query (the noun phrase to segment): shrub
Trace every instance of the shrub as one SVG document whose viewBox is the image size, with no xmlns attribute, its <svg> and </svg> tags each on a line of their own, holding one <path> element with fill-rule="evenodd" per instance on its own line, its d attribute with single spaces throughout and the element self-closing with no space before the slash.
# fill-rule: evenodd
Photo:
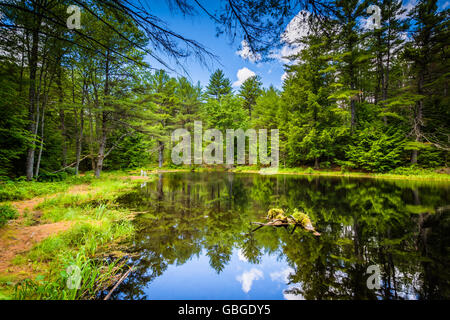
<svg viewBox="0 0 450 320">
<path fill-rule="evenodd" d="M 63 171 L 56 173 L 52 173 L 44 171 L 41 171 L 41 172 L 37 178 L 37 181 L 42 182 L 47 182 L 51 181 L 52 182 L 57 181 L 61 181 L 65 180 L 68 176 L 68 173 L 67 173 Z"/>
<path fill-rule="evenodd" d="M 12 206 L 8 204 L 3 204 L 1 205 L 0 206 L 0 227 L 6 224 L 8 220 L 15 219 L 18 215 L 18 213 L 16 209 Z"/>
<path fill-rule="evenodd" d="M 401 156 L 403 152 L 404 144 L 404 138 L 401 132 L 387 133 L 382 132 L 369 128 L 367 128 L 357 133 L 355 144 L 350 145 L 346 155 L 349 161 L 353 163 L 359 168 L 365 169 L 370 171 L 379 172 L 386 172 L 398 166 L 401 162 Z"/>
<path fill-rule="evenodd" d="M 328 161 L 324 161 L 320 163 L 320 168 L 325 169 L 327 169 L 331 168 L 331 163 Z"/>
</svg>

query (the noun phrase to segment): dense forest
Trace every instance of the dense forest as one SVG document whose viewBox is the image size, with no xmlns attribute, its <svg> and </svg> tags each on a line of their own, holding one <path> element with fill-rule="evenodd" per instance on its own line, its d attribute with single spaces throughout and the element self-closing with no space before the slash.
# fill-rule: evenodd
<svg viewBox="0 0 450 320">
<path fill-rule="evenodd" d="M 144 167 L 149 165 L 170 166 L 171 134 L 176 128 L 192 129 L 194 121 L 203 121 L 203 128 L 232 129 L 280 129 L 280 164 L 286 167 L 307 166 L 326 169 L 334 167 L 375 172 L 388 172 L 400 167 L 447 168 L 449 149 L 449 125 L 450 113 L 448 92 L 449 66 L 449 10 L 438 9 L 437 0 L 419 0 L 407 14 L 400 0 L 359 1 L 355 0 L 307 1 L 300 21 L 309 31 L 292 44 L 302 49 L 287 58 L 286 75 L 280 90 L 274 87 L 264 88 L 258 76 L 249 77 L 237 90 L 220 69 L 212 72 L 208 86 L 204 87 L 175 72 L 173 66 L 182 64 L 185 57 L 194 55 L 201 59 L 213 59 L 213 55 L 196 42 L 165 28 L 156 17 L 142 11 L 134 1 L 84 1 L 19 0 L 1 2 L 0 71 L 0 177 L 5 178 L 40 179 L 48 175 L 93 170 L 98 177 L 102 170 Z M 288 17 L 284 5 L 263 2 L 258 6 L 249 6 L 249 0 L 225 1 L 224 11 L 210 15 L 220 23 L 223 32 L 232 33 L 240 27 L 251 49 L 269 59 L 271 42 L 257 37 L 263 26 L 256 14 Z M 66 10 L 70 4 L 81 7 L 81 29 L 67 29 L 66 21 L 69 16 Z M 366 28 L 368 4 L 377 4 L 381 9 L 380 28 Z M 178 14 L 190 14 L 196 1 L 170 1 Z M 146 61 L 149 55 L 167 68 L 157 70 Z M 267 32 L 277 29 L 277 21 L 267 21 Z M 240 14 L 253 18 L 242 21 Z"/>
</svg>

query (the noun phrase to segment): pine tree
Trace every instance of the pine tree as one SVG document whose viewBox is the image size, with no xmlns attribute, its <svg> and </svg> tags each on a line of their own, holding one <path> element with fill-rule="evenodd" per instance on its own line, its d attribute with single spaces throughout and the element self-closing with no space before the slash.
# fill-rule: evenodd
<svg viewBox="0 0 450 320">
<path fill-rule="evenodd" d="M 376 71 L 376 85 L 374 99 L 375 105 L 380 101 L 384 101 L 390 97 L 389 92 L 391 81 L 390 77 L 394 59 L 396 59 L 404 41 L 402 38 L 408 27 L 407 22 L 400 20 L 399 16 L 405 13 L 405 10 L 402 6 L 402 1 L 398 0 L 380 0 L 377 3 L 381 10 L 380 28 L 375 28 L 368 36 L 372 43 L 369 46 L 375 57 Z"/>
<path fill-rule="evenodd" d="M 284 130 L 286 137 L 286 149 L 289 165 L 299 165 L 300 161 L 305 162 L 314 161 L 314 167 L 318 169 L 321 159 L 330 164 L 330 159 L 335 156 L 335 143 L 345 132 L 340 125 L 342 118 L 340 114 L 335 111 L 335 106 L 328 98 L 331 92 L 330 85 L 334 76 L 333 69 L 329 66 L 327 53 L 330 47 L 324 36 L 311 35 L 302 41 L 307 45 L 297 57 L 293 57 L 299 63 L 287 68 L 290 77 L 286 80 L 282 96 L 285 111 L 289 116 L 283 121 L 287 123 Z"/>
<path fill-rule="evenodd" d="M 209 98 L 213 98 L 217 100 L 220 100 L 220 98 L 231 93 L 232 92 L 231 81 L 227 78 L 224 75 L 223 71 L 219 69 L 212 74 L 210 78 L 209 83 L 206 89 L 206 93 Z"/>
<path fill-rule="evenodd" d="M 414 138 L 414 142 L 409 144 L 410 149 L 412 149 L 411 162 L 414 164 L 418 162 L 418 153 L 419 149 L 424 148 L 423 142 L 430 142 L 435 139 L 428 136 L 435 136 L 436 133 L 431 124 L 427 122 L 429 116 L 433 109 L 441 103 L 445 104 L 445 100 L 437 101 L 433 96 L 433 87 L 441 87 L 442 91 L 437 94 L 447 96 L 445 80 L 441 81 L 448 77 L 449 68 L 448 61 L 448 21 L 446 17 L 447 12 L 438 13 L 437 8 L 437 0 L 421 0 L 410 14 L 411 18 L 415 20 L 415 27 L 413 31 L 413 42 L 408 44 L 405 50 L 405 55 L 412 63 L 412 70 L 414 80 L 412 90 L 417 98 L 413 109 L 412 122 L 412 129 L 411 133 Z M 442 148 L 442 144 L 435 141 L 433 144 Z M 447 138 L 449 130 L 444 124 L 443 128 L 447 133 Z M 439 64 L 442 68 L 435 68 Z M 448 103 L 447 105 L 447 115 L 448 113 Z M 449 147 L 444 147 L 447 151 Z M 428 130 L 428 134 L 424 133 Z"/>
<path fill-rule="evenodd" d="M 337 82 L 335 86 L 338 90 L 331 97 L 343 101 L 350 106 L 350 126 L 353 133 L 356 130 L 358 113 L 357 109 L 363 98 L 363 94 L 361 91 L 359 75 L 360 72 L 359 67 L 368 60 L 369 55 L 364 49 L 360 47 L 361 39 L 360 27 L 358 20 L 366 8 L 365 3 L 361 3 L 357 0 L 334 0 L 333 5 L 335 16 L 331 21 L 328 32 L 330 34 L 333 47 L 331 51 L 332 58 L 336 73 Z"/>
<path fill-rule="evenodd" d="M 252 118 L 252 110 L 256 103 L 256 99 L 260 96 L 262 91 L 261 88 L 262 85 L 260 76 L 252 76 L 245 80 L 241 86 L 239 96 L 243 98 L 243 105 L 244 109 L 248 110 L 250 119 Z"/>
<path fill-rule="evenodd" d="M 159 70 L 152 75 L 146 89 L 147 89 L 142 101 L 148 108 L 149 112 L 154 118 L 151 126 L 147 125 L 147 130 L 150 134 L 156 140 L 158 153 L 158 161 L 159 167 L 162 167 L 164 162 L 164 154 L 165 148 L 170 139 L 170 135 L 175 126 L 175 117 L 179 109 L 179 100 L 176 95 L 177 83 L 176 79 L 172 78 L 163 70 Z"/>
</svg>

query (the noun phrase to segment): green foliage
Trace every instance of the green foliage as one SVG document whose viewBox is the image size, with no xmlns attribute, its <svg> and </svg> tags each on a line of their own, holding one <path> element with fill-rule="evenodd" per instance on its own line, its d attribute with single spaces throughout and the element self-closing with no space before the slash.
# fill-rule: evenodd
<svg viewBox="0 0 450 320">
<path fill-rule="evenodd" d="M 9 204 L 0 204 L 0 227 L 1 227 L 6 224 L 9 220 L 17 218 L 18 214 L 17 210 L 11 205 Z"/>
<path fill-rule="evenodd" d="M 346 154 L 350 162 L 354 164 L 356 167 L 363 168 L 370 171 L 386 172 L 398 166 L 401 162 L 401 156 L 403 152 L 404 138 L 401 133 L 395 132 L 391 135 L 368 128 L 357 133 L 356 139 L 356 143 L 349 146 Z"/>
<path fill-rule="evenodd" d="M 138 133 L 137 133 L 125 138 L 119 143 L 117 147 L 110 155 L 105 161 L 105 168 L 111 170 L 116 170 L 134 168 L 144 167 L 150 163 L 149 150 L 151 150 L 152 145 L 148 138 L 144 134 Z"/>
<path fill-rule="evenodd" d="M 5 180 L 27 175 L 40 181 L 62 181 L 68 171 L 52 174 L 79 158 L 83 159 L 76 170 L 116 170 L 149 166 L 157 162 L 159 166 L 170 165 L 171 133 L 178 128 L 192 129 L 194 120 L 202 120 L 205 128 L 217 128 L 224 134 L 226 129 L 279 129 L 280 139 L 280 164 L 291 167 L 306 166 L 325 169 L 345 163 L 343 171 L 349 169 L 383 172 L 417 161 L 421 167 L 446 166 L 448 157 L 449 113 L 448 82 L 450 67 L 447 57 L 448 10 L 439 10 L 435 0 L 419 0 L 405 20 L 401 0 L 376 1 L 381 10 L 381 27 L 371 30 L 362 25 L 369 16 L 366 2 L 351 0 L 331 2 L 322 19 L 312 16 L 307 17 L 309 25 L 314 26 L 308 34 L 291 40 L 301 45 L 285 66 L 286 76 L 281 89 L 263 88 L 260 76 L 256 75 L 244 80 L 237 93 L 233 92 L 232 83 L 226 76 L 232 70 L 215 70 L 204 88 L 184 77 L 173 78 L 164 68 L 153 72 L 144 61 L 146 45 L 166 38 L 160 35 L 153 39 L 128 15 L 93 0 L 89 4 L 99 17 L 86 12 L 82 24 L 99 46 L 92 50 L 92 43 L 78 33 L 70 34 L 70 43 L 59 38 L 49 42 L 44 35 L 54 30 L 66 38 L 62 27 L 45 18 L 37 40 L 38 55 L 33 74 L 39 75 L 34 84 L 40 93 L 30 91 L 32 71 L 28 61 L 17 61 L 16 57 L 30 58 L 33 39 L 6 32 L 0 43 L 0 105 L 0 179 Z M 261 22 L 261 14 L 274 17 L 281 13 L 277 4 L 264 4 L 249 9 L 254 14 L 247 19 Z M 9 8 L 10 23 L 31 28 L 35 20 L 29 14 Z M 65 6 L 59 3 L 42 7 L 54 14 L 64 12 Z M 161 48 L 169 49 L 176 43 L 168 41 Z M 183 50 L 173 57 L 187 56 Z M 31 157 L 32 149 L 35 156 L 30 167 Z M 120 37 L 111 28 L 121 32 Z M 168 68 L 164 61 L 156 59 Z"/>
<path fill-rule="evenodd" d="M 203 126 L 207 128 L 215 128 L 221 130 L 224 134 L 226 129 L 236 129 L 241 128 L 246 129 L 248 125 L 248 114 L 242 107 L 242 103 L 241 98 L 233 95 L 227 95 L 222 97 L 218 100 L 214 99 L 209 99 L 202 107 L 202 117 L 205 122 Z"/>
<path fill-rule="evenodd" d="M 31 139 L 25 128 L 26 123 L 25 118 L 26 114 L 24 108 L 17 108 L 17 104 L 25 104 L 25 99 L 20 94 L 19 88 L 22 84 L 16 81 L 17 68 L 14 64 L 1 62 L 0 67 L 0 97 L 0 127 L 0 176 L 13 175 L 12 172 L 17 168 L 15 164 L 24 154 L 26 147 Z"/>
<path fill-rule="evenodd" d="M 232 93 L 231 82 L 228 78 L 226 78 L 222 70 L 218 69 L 211 75 L 208 86 L 206 88 L 206 94 L 208 98 L 213 98 L 219 101 L 221 97 L 228 95 Z"/>
<path fill-rule="evenodd" d="M 106 174 L 100 179 L 93 180 L 91 186 L 97 189 L 96 194 L 61 194 L 45 201 L 39 205 L 39 210 L 43 210 L 43 217 L 53 222 L 63 220 L 78 221 L 67 231 L 47 238 L 33 247 L 24 257 L 25 262 L 31 260 L 35 264 L 44 264 L 48 272 L 33 279 L 27 279 L 16 283 L 13 298 L 18 299 L 41 299 L 45 300 L 64 299 L 94 299 L 98 293 L 113 285 L 117 280 L 118 273 L 122 273 L 124 261 L 118 258 L 106 259 L 99 259 L 99 255 L 115 244 L 131 237 L 135 231 L 131 219 L 129 210 L 118 210 L 114 204 L 114 200 L 135 183 L 121 178 L 117 174 Z M 67 270 L 68 266 L 79 267 L 81 280 L 79 289 L 71 289 L 66 285 L 70 275 Z"/>
<path fill-rule="evenodd" d="M 91 182 L 93 178 L 91 174 L 84 176 L 71 176 L 64 180 L 57 180 L 53 182 L 35 182 L 37 181 L 28 182 L 23 179 L 16 181 L 12 181 L 0 182 L 0 201 L 8 201 L 30 199 L 36 196 L 66 191 L 71 185 L 76 185 Z"/>
<path fill-rule="evenodd" d="M 55 173 L 46 172 L 45 170 L 41 170 L 38 177 L 37 176 L 36 180 L 42 182 L 47 182 L 62 181 L 66 179 L 68 177 L 68 173 L 64 171 L 59 172 Z"/>
<path fill-rule="evenodd" d="M 250 118 L 252 117 L 252 111 L 256 103 L 257 98 L 261 95 L 262 90 L 261 89 L 261 78 L 258 76 L 252 76 L 244 81 L 241 86 L 239 93 L 239 95 L 243 100 L 243 109 L 248 110 Z"/>
</svg>

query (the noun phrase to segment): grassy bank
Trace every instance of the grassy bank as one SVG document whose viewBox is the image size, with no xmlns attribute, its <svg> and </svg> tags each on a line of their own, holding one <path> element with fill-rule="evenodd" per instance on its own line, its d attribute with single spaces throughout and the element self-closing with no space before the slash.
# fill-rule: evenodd
<svg viewBox="0 0 450 320">
<path fill-rule="evenodd" d="M 83 177 L 66 179 L 67 181 L 49 183 L 31 182 L 35 189 L 25 186 L 21 182 L 8 185 L 8 191 L 15 190 L 12 194 L 4 193 L 12 200 L 19 195 L 23 198 L 46 194 L 46 197 L 32 199 L 37 202 L 33 207 L 22 210 L 18 219 L 0 229 L 0 239 L 6 241 L 21 240 L 22 234 L 29 227 L 38 234 L 44 230 L 63 230 L 49 235 L 24 252 L 16 254 L 6 269 L 0 271 L 0 299 L 88 299 L 93 297 L 100 291 L 112 286 L 127 268 L 121 258 L 125 254 L 120 249 L 120 242 L 133 237 L 134 231 L 132 220 L 134 216 L 132 212 L 119 208 L 116 203 L 116 198 L 136 185 L 136 181 L 126 178 L 125 173 L 115 173 L 104 173 L 100 179 L 95 179 L 89 174 Z M 0 205 L 19 206 L 25 201 L 14 202 L 0 203 Z M 81 280 L 76 290 L 77 271 Z M 68 285 L 68 281 L 76 280 L 72 285 Z"/>
<path fill-rule="evenodd" d="M 296 167 L 292 168 L 278 168 L 277 174 L 300 175 L 325 176 L 344 177 L 369 178 L 384 179 L 422 180 L 450 181 L 450 170 L 445 168 L 435 169 L 426 169 L 410 167 L 401 167 L 387 173 L 379 173 L 363 172 L 343 170 L 339 168 L 331 169 L 322 169 L 316 170 L 310 167 Z M 231 169 L 228 169 L 223 166 L 208 166 L 210 167 L 198 166 L 193 167 L 185 165 L 180 166 L 167 166 L 160 168 L 154 166 L 143 168 L 142 169 L 150 173 L 165 172 L 185 172 L 190 171 L 199 172 L 222 171 L 229 171 L 239 173 L 260 173 L 259 167 L 255 166 L 238 166 Z M 135 173 L 139 174 L 140 170 L 135 171 Z"/>
<path fill-rule="evenodd" d="M 430 169 L 416 169 L 400 168 L 397 170 L 387 173 L 373 173 L 365 172 L 343 171 L 336 170 L 332 171 L 322 170 L 315 170 L 311 168 L 279 168 L 276 174 L 308 175 L 325 176 L 348 177 L 370 178 L 385 179 L 394 179 L 417 180 L 427 180 L 446 181 L 450 181 L 450 174 L 438 172 Z M 251 166 L 243 166 L 232 169 L 233 172 L 250 173 L 259 173 L 259 169 Z"/>
</svg>

